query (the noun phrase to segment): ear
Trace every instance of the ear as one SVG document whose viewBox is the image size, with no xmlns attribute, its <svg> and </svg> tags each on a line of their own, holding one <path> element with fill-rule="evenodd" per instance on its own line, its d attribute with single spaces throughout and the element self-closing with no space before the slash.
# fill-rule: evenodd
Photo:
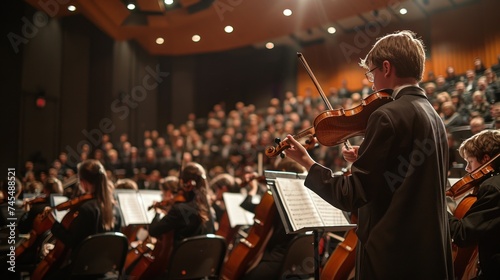
<svg viewBox="0 0 500 280">
<path fill-rule="evenodd" d="M 482 162 L 481 160 L 481 164 L 484 164 L 490 160 L 491 160 L 491 157 L 487 154 L 486 153 L 483 157 Z"/>
<path fill-rule="evenodd" d="M 382 64 L 382 70 L 384 74 L 385 77 L 389 77 L 390 76 L 392 71 L 394 71 L 394 70 L 391 63 L 387 60 L 384 60 Z"/>
</svg>

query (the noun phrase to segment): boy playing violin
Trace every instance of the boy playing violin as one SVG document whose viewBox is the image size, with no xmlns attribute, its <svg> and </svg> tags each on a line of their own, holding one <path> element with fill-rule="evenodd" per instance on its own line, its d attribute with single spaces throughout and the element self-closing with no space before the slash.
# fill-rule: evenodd
<svg viewBox="0 0 500 280">
<path fill-rule="evenodd" d="M 476 201 L 470 206 L 470 208 L 461 219 L 456 217 L 450 213 L 448 213 L 451 235 L 454 243 L 460 247 L 469 246 L 477 244 L 479 253 L 479 276 L 475 279 L 500 279 L 500 175 L 499 177 L 500 168 L 499 164 L 500 160 L 495 160 L 489 164 L 493 165 L 494 171 L 487 174 L 485 178 L 481 178 L 482 182 L 476 184 L 472 193 L 476 197 Z M 481 168 L 500 153 L 500 130 L 483 130 L 483 131 L 469 138 L 462 143 L 459 148 L 459 154 L 467 161 L 466 171 L 470 173 Z"/>
</svg>

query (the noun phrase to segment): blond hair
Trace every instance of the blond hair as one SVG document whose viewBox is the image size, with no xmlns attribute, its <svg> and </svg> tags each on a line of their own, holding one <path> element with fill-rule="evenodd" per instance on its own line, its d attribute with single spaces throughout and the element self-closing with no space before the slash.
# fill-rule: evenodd
<svg viewBox="0 0 500 280">
<path fill-rule="evenodd" d="M 425 49 L 423 41 L 421 39 L 414 37 L 417 35 L 413 32 L 408 30 L 403 30 L 384 36 L 377 41 L 365 58 L 360 61 L 360 66 L 369 69 L 369 64 L 371 64 L 375 67 L 381 67 L 385 60 L 389 61 L 396 69 L 395 75 L 400 78 L 405 78 L 409 77 L 414 78 L 418 81 L 422 80 L 425 67 Z"/>
</svg>

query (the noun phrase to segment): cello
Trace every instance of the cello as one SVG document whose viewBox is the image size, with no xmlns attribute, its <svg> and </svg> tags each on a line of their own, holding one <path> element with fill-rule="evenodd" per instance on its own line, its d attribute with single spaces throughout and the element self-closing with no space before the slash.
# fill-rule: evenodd
<svg viewBox="0 0 500 280">
<path fill-rule="evenodd" d="M 260 256 L 264 250 L 267 243 L 273 232 L 273 221 L 277 214 L 277 210 L 275 206 L 273 197 L 270 191 L 267 191 L 262 197 L 261 201 L 255 209 L 254 224 L 250 229 L 246 238 L 242 238 L 232 251 L 222 269 L 221 276 L 221 280 L 237 280 L 241 278 L 244 273 L 255 266 L 258 262 Z"/>
<path fill-rule="evenodd" d="M 348 230 L 343 238 L 338 238 L 334 235 L 333 237 L 341 241 L 329 257 L 327 261 L 323 267 L 320 278 L 322 280 L 342 280 L 349 279 L 349 277 L 352 273 L 355 267 L 356 245 L 357 247 L 358 239 L 355 230 L 357 228 L 353 228 Z M 357 223 L 357 219 L 356 215 L 351 215 L 351 223 L 355 224 Z"/>
<path fill-rule="evenodd" d="M 149 279 L 154 276 L 160 275 L 166 266 L 170 257 L 173 247 L 174 232 L 172 231 L 163 234 L 160 238 L 155 241 L 149 236 L 142 242 L 135 247 L 130 249 L 127 255 L 124 267 L 125 275 L 134 279 Z M 164 209 L 168 213 L 174 203 L 186 201 L 181 190 L 179 191 L 173 199 L 153 203 L 148 209 L 159 208 Z"/>
<path fill-rule="evenodd" d="M 34 227 L 41 227 L 50 229 L 55 222 L 55 218 L 50 212 L 53 210 L 63 211 L 61 210 L 69 210 L 61 222 L 61 225 L 68 230 L 73 221 L 79 214 L 77 208 L 84 202 L 94 198 L 93 193 L 88 193 L 62 203 L 43 213 L 39 214 L 34 223 Z M 31 278 L 33 280 L 43 279 L 47 274 L 55 269 L 59 268 L 64 260 L 64 256 L 69 252 L 69 248 L 60 240 L 56 240 L 54 247 L 43 259 L 37 266 L 33 272 Z M 39 226 L 39 224 L 44 224 L 43 226 Z"/>
<path fill-rule="evenodd" d="M 470 209 L 477 199 L 476 193 L 481 183 L 495 173 L 496 162 L 500 156 L 500 153 L 470 173 L 467 174 L 454 184 L 450 189 L 446 191 L 446 195 L 454 200 L 462 198 L 453 213 L 456 218 L 462 219 Z M 452 246 L 452 252 L 453 256 L 455 277 L 458 279 L 470 279 L 477 276 L 478 250 L 477 244 L 461 248 L 453 243 Z"/>
</svg>

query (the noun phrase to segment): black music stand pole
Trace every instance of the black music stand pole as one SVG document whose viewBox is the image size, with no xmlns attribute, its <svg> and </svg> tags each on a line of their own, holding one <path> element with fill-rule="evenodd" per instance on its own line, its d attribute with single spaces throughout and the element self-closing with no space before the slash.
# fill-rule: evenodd
<svg viewBox="0 0 500 280">
<path fill-rule="evenodd" d="M 319 240 L 320 242 L 319 233 L 317 229 L 315 230 L 313 230 L 314 240 L 314 246 L 313 244 L 314 252 L 314 278 L 315 280 L 319 280 L 320 278 L 320 264 L 319 245 Z"/>
</svg>

